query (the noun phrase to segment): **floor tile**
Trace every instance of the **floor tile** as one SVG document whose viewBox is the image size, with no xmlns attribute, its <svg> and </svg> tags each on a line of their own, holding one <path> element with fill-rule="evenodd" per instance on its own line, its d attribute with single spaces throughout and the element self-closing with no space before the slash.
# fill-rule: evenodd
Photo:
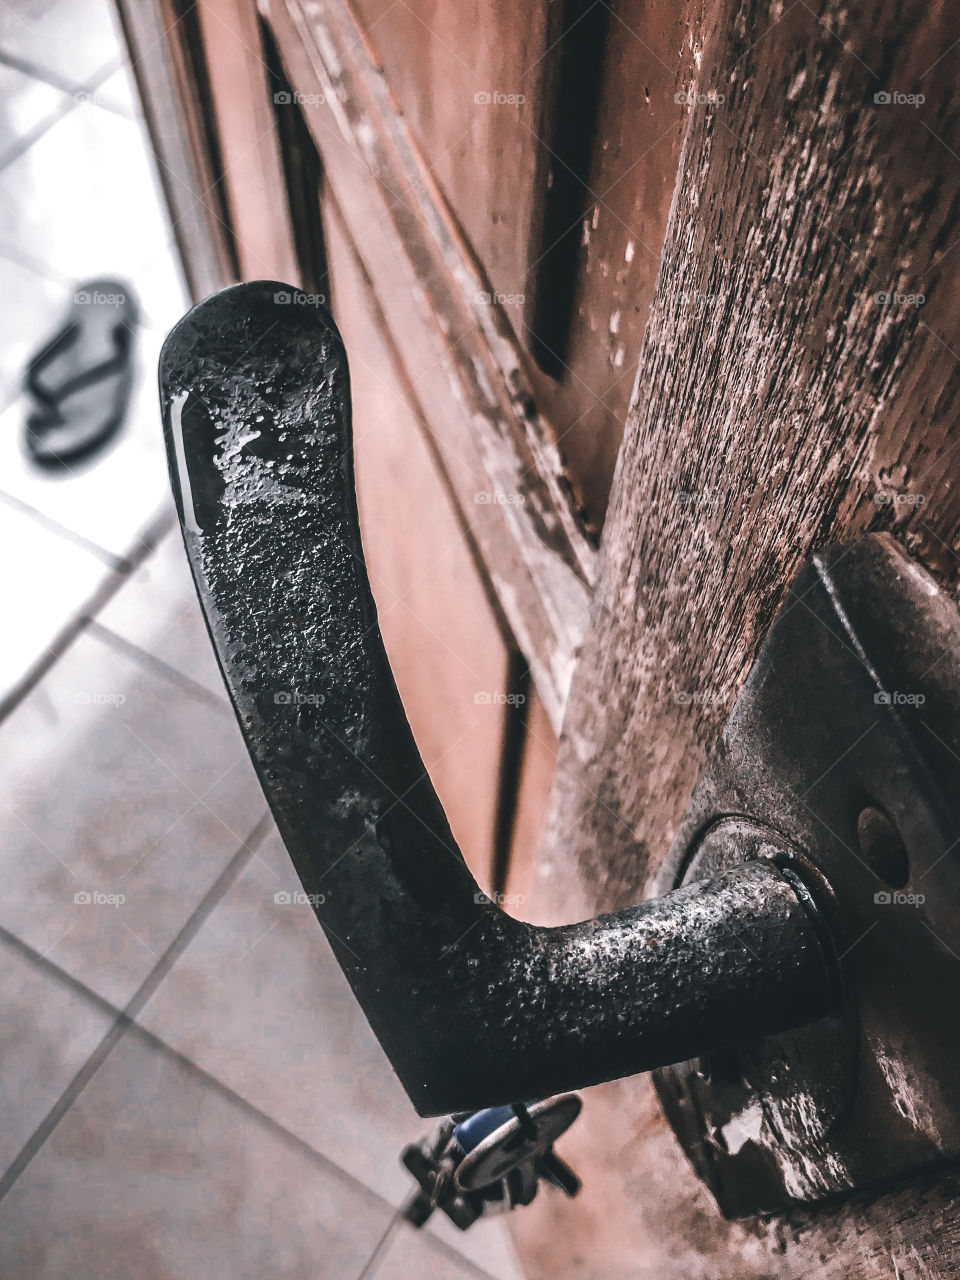
<svg viewBox="0 0 960 1280">
<path fill-rule="evenodd" d="M 0 1206 L 4 1280 L 262 1280 L 265 1276 L 291 1280 L 355 1280 L 386 1225 L 389 1211 L 369 1194 L 314 1159 L 176 1062 L 129 1034 L 123 1038 Z"/>
<path fill-rule="evenodd" d="M 0 256 L 0 293 L 5 310 L 17 320 L 5 326 L 3 340 L 0 344 L 0 409 L 5 409 L 21 393 L 24 370 L 28 361 L 59 324 L 69 297 L 69 292 L 65 287 L 12 260 Z M 10 429 L 5 423 L 4 436 Z M 0 438 L 0 447 L 7 442 Z"/>
<path fill-rule="evenodd" d="M 10 66 L 0 63 L 0 166 L 7 162 L 13 153 L 47 121 L 52 120 L 56 114 L 69 106 L 70 102 L 68 95 L 47 83 Z"/>
<path fill-rule="evenodd" d="M 161 338 L 151 330 L 138 330 L 135 382 L 127 418 L 120 432 L 101 454 L 54 473 L 35 467 L 24 450 L 24 437 L 28 403 L 25 397 L 18 398 L 0 417 L 0 490 L 116 557 L 128 555 L 143 533 L 165 508 L 174 512 L 168 479 L 156 387 L 156 364 Z"/>
<path fill-rule="evenodd" d="M 267 840 L 190 944 L 139 1017 L 141 1023 L 394 1204 L 400 1204 L 413 1185 L 398 1159 L 403 1145 L 421 1134 L 431 1123 L 419 1120 L 364 1018 L 309 906 L 275 899 L 275 895 L 295 896 L 299 886 L 278 835 Z"/>
<path fill-rule="evenodd" d="M 172 237 L 167 244 L 157 248 L 144 267 L 139 270 L 134 278 L 134 284 L 138 291 L 141 305 L 141 323 L 152 328 L 163 338 L 183 315 L 191 305 L 178 252 Z"/>
<path fill-rule="evenodd" d="M 7 55 L 24 61 L 68 85 L 80 88 L 92 82 L 122 54 L 122 45 L 118 21 L 110 0 L 19 0 L 0 9 L 0 49 Z"/>
<path fill-rule="evenodd" d="M 141 107 L 133 75 L 128 65 L 124 63 L 96 85 L 95 89 L 88 91 L 87 98 L 96 104 L 111 110 L 117 111 L 131 119 L 136 119 L 142 116 Z"/>
<path fill-rule="evenodd" d="M 403 1146 L 431 1129 L 435 1122 L 418 1118 L 365 1019 L 309 906 L 294 900 L 300 886 L 276 832 L 261 847 L 174 966 L 155 995 L 139 1014 L 139 1022 L 398 1207 L 414 1187 L 398 1159 Z M 426 1232 L 504 1280 L 522 1280 L 502 1223 L 490 1220 L 463 1234 L 436 1214 Z"/>
<path fill-rule="evenodd" d="M 265 805 L 237 729 L 229 717 L 89 636 L 82 636 L 0 727 L 0 810 L 6 831 L 0 849 L 0 923 L 113 1003 L 125 1005 L 262 815 Z"/>
<path fill-rule="evenodd" d="M 225 688 L 203 620 L 179 530 L 174 528 L 99 615 L 98 623 L 123 640 L 139 647 L 204 689 L 227 705 Z"/>
<path fill-rule="evenodd" d="M 524 1280 L 523 1272 L 511 1241 L 505 1218 L 501 1216 L 482 1218 L 465 1232 L 460 1231 L 442 1214 L 434 1214 L 428 1223 L 427 1234 L 434 1237 L 473 1264 L 498 1280 Z"/>
<path fill-rule="evenodd" d="M 419 1280 L 480 1280 L 484 1277 L 493 1277 L 497 1280 L 507 1280 L 498 1273 L 475 1267 L 466 1258 L 460 1259 L 453 1250 L 446 1249 L 431 1239 L 428 1233 L 418 1232 L 404 1225 L 392 1232 L 388 1243 L 370 1271 L 370 1280 L 406 1280 L 413 1275 Z"/>
<path fill-rule="evenodd" d="M 0 1168 L 5 1170 L 108 1030 L 113 1020 L 108 1011 L 42 970 L 14 946 L 0 940 L 0 1068 L 3 1072 L 0 1093 Z"/>
<path fill-rule="evenodd" d="M 87 633 L 81 633 L 68 650 L 0 723 L 0 820 L 4 819 L 3 804 L 15 790 L 27 786 L 31 780 L 49 776 L 51 753 L 70 732 L 81 732 L 85 724 L 90 722 L 91 712 L 85 698 L 74 696 L 78 685 L 77 658 L 82 663 L 82 691 L 107 689 L 125 673 L 135 673 L 135 664 L 119 665 L 115 653 L 102 644 L 92 643 Z M 17 748 L 15 752 L 1 750 L 10 724 L 16 724 Z"/>
<path fill-rule="evenodd" d="M 0 545 L 5 549 L 0 561 L 0 597 L 3 601 L 5 622 L 0 639 L 0 697 L 4 696 L 31 671 L 47 647 L 86 603 L 109 571 L 107 564 L 91 552 L 48 530 L 29 516 L 0 503 Z"/>
<path fill-rule="evenodd" d="M 87 101 L 74 107 L 31 147 L 0 172 L 0 248 L 29 255 L 42 251 L 49 272 L 74 281 L 105 275 L 132 280 L 167 253 L 170 237 L 162 196 L 140 124 Z"/>
</svg>

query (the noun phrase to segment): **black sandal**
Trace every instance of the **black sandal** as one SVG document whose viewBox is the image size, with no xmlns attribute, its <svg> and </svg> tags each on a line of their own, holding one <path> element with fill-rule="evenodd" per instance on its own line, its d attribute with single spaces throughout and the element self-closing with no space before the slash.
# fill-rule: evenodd
<svg viewBox="0 0 960 1280">
<path fill-rule="evenodd" d="M 117 434 L 126 414 L 132 385 L 134 333 L 138 310 L 135 296 L 128 285 L 108 278 L 89 281 L 75 291 L 71 308 L 63 327 L 28 364 L 24 386 L 34 402 L 26 425 L 26 452 L 39 467 L 51 470 L 64 469 L 98 452 Z"/>
</svg>

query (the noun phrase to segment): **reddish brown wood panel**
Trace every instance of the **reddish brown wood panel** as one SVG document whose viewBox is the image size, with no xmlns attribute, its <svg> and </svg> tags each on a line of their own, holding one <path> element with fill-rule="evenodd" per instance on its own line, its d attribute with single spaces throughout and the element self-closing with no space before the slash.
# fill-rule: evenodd
<svg viewBox="0 0 960 1280">
<path fill-rule="evenodd" d="M 466 545 L 458 519 L 398 380 L 345 229 L 334 215 L 326 218 L 336 319 L 350 355 L 357 484 L 364 552 L 387 652 L 417 744 L 464 856 L 483 888 L 490 889 L 507 658 L 507 648 Z"/>
<path fill-rule="evenodd" d="M 250 0 L 206 0 L 196 7 L 209 78 L 222 165 L 222 182 L 232 228 L 241 279 L 273 279 L 299 284 L 276 129 L 255 4 Z"/>
<path fill-rule="evenodd" d="M 508 872 L 505 884 L 505 909 L 517 918 L 536 921 L 538 907 L 536 891 L 537 856 L 541 844 L 548 800 L 556 769 L 558 742 L 542 702 L 535 689 L 531 687 L 526 708 L 525 734 L 521 764 L 517 781 L 517 803 L 512 834 Z"/>
<path fill-rule="evenodd" d="M 530 391 L 525 358 L 499 308 L 477 300 L 487 284 L 403 117 L 396 115 L 391 92 L 341 1 L 270 0 L 266 7 L 292 85 L 299 95 L 324 164 L 329 198 L 337 202 L 375 294 L 396 360 L 431 447 L 450 482 L 467 535 L 485 560 L 500 607 L 531 668 L 553 721 L 559 725 L 576 651 L 585 625 L 595 553 L 578 520 L 551 427 L 538 412 Z"/>
<path fill-rule="evenodd" d="M 518 5 L 508 0 L 490 0 L 485 4 L 438 4 L 433 0 L 413 0 L 396 5 L 389 0 L 360 0 L 356 7 L 361 25 L 384 70 L 390 88 L 424 152 L 433 173 L 448 196 L 469 241 L 475 246 L 494 290 L 510 296 L 522 293 L 527 251 L 527 230 L 535 211 L 532 177 L 536 142 L 532 131 L 546 38 L 547 5 Z M 518 328 L 518 303 L 511 302 L 508 311 Z"/>
<path fill-rule="evenodd" d="M 689 28 L 699 7 L 677 2 L 654 6 L 632 0 L 611 10 L 587 189 L 566 365 L 558 381 L 530 369 L 535 396 L 553 427 L 587 519 L 598 529 L 603 516 L 656 277 L 679 153 L 685 109 L 675 99 L 690 84 L 694 57 Z M 579 31 L 556 31 L 547 6 L 518 7 L 503 0 L 486 6 L 360 0 L 359 18 L 392 91 L 488 280 L 519 340 L 528 345 L 523 302 L 534 288 L 545 248 L 537 234 L 544 214 L 535 176 L 551 162 L 554 145 L 540 102 L 550 62 L 561 42 L 577 43 Z"/>
<path fill-rule="evenodd" d="M 569 705 L 545 853 L 553 885 L 569 881 L 554 903 L 558 917 L 615 906 L 639 896 L 648 873 L 663 855 L 701 767 L 791 578 L 811 549 L 886 527 L 945 583 L 956 585 L 960 463 L 956 426 L 960 335 L 955 304 L 960 256 L 960 107 L 954 25 L 944 10 L 917 3 L 879 3 L 866 14 L 832 3 L 784 5 L 721 0 L 703 33 L 696 102 L 692 105 L 659 281 L 606 528 L 594 628 L 586 644 Z M 519 1224 L 533 1275 L 556 1275 L 554 1240 L 564 1239 L 580 1263 L 565 1275 L 613 1277 L 807 1277 L 815 1268 L 846 1277 L 955 1276 L 959 1265 L 954 1179 L 859 1202 L 856 1211 L 825 1204 L 786 1222 L 724 1224 L 680 1156 L 644 1078 L 594 1092 L 577 1142 L 593 1170 L 605 1149 L 601 1206 L 592 1189 L 573 1207 L 545 1199 Z"/>
</svg>

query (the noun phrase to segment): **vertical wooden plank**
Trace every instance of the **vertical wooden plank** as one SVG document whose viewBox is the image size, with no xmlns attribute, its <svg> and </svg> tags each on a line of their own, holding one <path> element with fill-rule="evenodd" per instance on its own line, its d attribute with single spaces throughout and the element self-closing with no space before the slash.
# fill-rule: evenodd
<svg viewBox="0 0 960 1280">
<path fill-rule="evenodd" d="M 428 160 L 433 177 L 447 193 L 464 232 L 484 265 L 490 291 L 512 298 L 505 310 L 519 332 L 522 307 L 514 296 L 523 292 L 528 229 L 537 211 L 532 177 L 536 150 L 536 118 L 549 6 L 541 3 L 518 5 L 511 0 L 487 0 L 482 4 L 438 3 L 434 0 L 410 0 L 398 5 L 388 0 L 359 0 L 355 7 L 370 46 L 383 69 L 393 97 Z M 320 21 L 324 5 L 314 5 L 312 11 Z"/>
<path fill-rule="evenodd" d="M 176 0 L 115 0 L 157 162 L 159 175 L 192 298 L 205 297 L 236 278 L 237 269 L 232 234 L 226 220 L 226 210 L 219 184 L 219 162 L 212 153 L 210 105 L 197 71 L 203 64 L 203 52 L 192 7 L 184 13 Z"/>
<path fill-rule="evenodd" d="M 597 531 L 601 528 L 657 277 L 684 130 L 685 108 L 675 100 L 695 76 L 696 35 L 701 25 L 702 0 L 624 0 L 611 8 L 596 119 L 595 140 L 586 179 L 586 209 L 577 229 L 579 239 L 568 343 L 560 378 L 537 378 L 535 393 L 545 415 L 556 424 L 560 446 L 576 481 L 586 517 Z M 535 286 L 536 274 L 548 267 L 539 250 L 526 264 L 525 293 Z M 566 35 L 564 43 L 577 46 L 579 27 Z M 537 141 L 541 152 L 551 144 L 542 130 Z"/>
<path fill-rule="evenodd" d="M 547 8 L 548 26 L 543 54 L 534 134 L 535 162 L 533 174 L 534 200 L 527 257 L 524 317 L 525 341 L 538 366 L 554 379 L 562 379 L 568 368 L 570 331 L 575 303 L 582 234 L 580 226 L 591 203 L 591 159 L 597 139 L 597 113 L 612 16 L 611 10 L 590 0 L 561 0 Z"/>
<path fill-rule="evenodd" d="M 584 520 L 593 533 L 600 529 L 656 276 L 683 131 L 684 107 L 674 99 L 691 81 L 702 0 L 626 0 L 615 7 L 571 0 L 525 6 L 494 0 L 479 6 L 361 0 L 356 6 L 368 48 L 446 198 L 486 278 L 477 288 L 554 377 L 529 364 L 531 398 L 552 426 Z M 595 116 L 593 153 L 569 144 L 570 127 L 584 124 Z M 325 37 L 330 3 L 314 0 L 305 7 L 313 27 Z M 556 71 L 561 63 L 569 69 L 558 103 Z M 408 186 L 393 184 L 393 191 L 410 199 Z M 571 199 L 553 200 L 564 185 Z M 531 331 L 542 328 L 539 348 Z"/>
<path fill-rule="evenodd" d="M 235 242 L 241 279 L 272 279 L 299 284 L 282 163 L 279 150 L 270 83 L 261 40 L 255 0 L 200 0 L 197 7 L 221 152 L 222 176 Z"/>
<path fill-rule="evenodd" d="M 304 112 L 323 159 L 328 195 L 340 207 L 373 289 L 407 386 L 461 511 L 465 534 L 483 555 L 501 609 L 526 658 L 551 713 L 559 725 L 575 652 L 585 624 L 595 551 L 580 526 L 549 424 L 542 420 L 528 391 L 523 356 L 497 309 L 478 299 L 486 281 L 393 99 L 392 93 L 343 0 L 262 0 L 292 82 L 307 97 Z"/>
</svg>

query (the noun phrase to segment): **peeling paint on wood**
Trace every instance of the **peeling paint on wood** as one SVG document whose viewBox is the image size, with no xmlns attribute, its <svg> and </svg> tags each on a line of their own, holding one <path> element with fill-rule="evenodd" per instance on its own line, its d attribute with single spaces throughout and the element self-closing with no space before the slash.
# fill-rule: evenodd
<svg viewBox="0 0 960 1280">
<path fill-rule="evenodd" d="M 346 224 L 385 317 L 400 373 L 430 444 L 447 475 L 464 521 L 470 526 L 486 562 L 512 583 L 512 593 L 498 602 L 514 635 L 526 654 L 551 717 L 558 726 L 568 690 L 557 677 L 570 671 L 586 622 L 597 551 L 584 530 L 552 429 L 536 410 L 523 357 L 500 307 L 479 300 L 490 288 L 424 160 L 362 33 L 340 0 L 303 4 L 298 0 L 272 0 L 265 7 L 282 47 L 292 83 L 305 95 L 304 113 L 323 158 L 329 182 L 328 196 Z M 418 311 L 409 304 L 415 290 L 424 304 Z"/>
</svg>

